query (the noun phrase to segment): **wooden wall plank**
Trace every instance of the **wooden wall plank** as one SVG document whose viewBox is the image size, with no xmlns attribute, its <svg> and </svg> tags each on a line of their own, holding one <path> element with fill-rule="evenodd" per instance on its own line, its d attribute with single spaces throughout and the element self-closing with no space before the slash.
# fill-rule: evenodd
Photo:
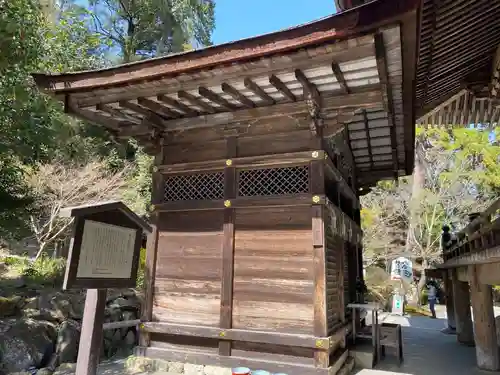
<svg viewBox="0 0 500 375">
<path fill-rule="evenodd" d="M 160 213 L 159 228 L 158 259 L 156 270 L 156 284 L 154 296 L 153 320 L 184 324 L 194 324 L 214 326 L 219 326 L 220 316 L 222 261 L 223 225 L 223 211 L 198 211 L 167 213 Z M 193 293 L 186 293 L 185 288 L 190 289 Z"/>
<path fill-rule="evenodd" d="M 258 209 L 237 209 L 235 221 L 235 240 L 233 322 L 233 328 L 271 330 L 280 332 L 313 334 L 313 277 L 311 243 L 311 222 L 308 207 L 290 207 L 284 208 L 270 207 Z"/>
</svg>

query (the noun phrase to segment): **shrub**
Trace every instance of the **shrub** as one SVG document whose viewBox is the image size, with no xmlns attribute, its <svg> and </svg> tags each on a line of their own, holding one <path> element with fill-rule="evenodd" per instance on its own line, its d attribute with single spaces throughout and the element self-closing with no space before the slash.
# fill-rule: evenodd
<svg viewBox="0 0 500 375">
<path fill-rule="evenodd" d="M 146 262 L 146 249 L 141 247 L 139 261 L 139 265 L 137 277 L 137 288 L 141 288 L 141 290 L 144 286 L 144 277 Z"/>
<path fill-rule="evenodd" d="M 428 303 L 428 290 L 425 288 L 422 289 L 420 296 L 420 301 L 421 305 L 427 305 Z"/>
<path fill-rule="evenodd" d="M 1 259 L 7 266 L 21 276 L 27 284 L 34 284 L 42 286 L 59 286 L 62 284 L 66 262 L 66 260 L 61 258 L 52 258 L 44 255 L 33 261 L 26 257 L 16 257 L 8 256 Z"/>
</svg>

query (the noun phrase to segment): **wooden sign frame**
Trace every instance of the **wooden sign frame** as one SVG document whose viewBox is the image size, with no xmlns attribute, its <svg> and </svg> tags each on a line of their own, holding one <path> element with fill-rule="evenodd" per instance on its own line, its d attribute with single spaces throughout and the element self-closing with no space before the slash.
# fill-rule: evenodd
<svg viewBox="0 0 500 375">
<path fill-rule="evenodd" d="M 73 232 L 68 257 L 63 287 L 64 290 L 71 289 L 95 289 L 118 288 L 132 288 L 136 286 L 136 283 L 143 232 L 151 232 L 152 228 L 142 219 L 120 201 L 112 201 L 103 203 L 66 208 L 62 210 L 60 216 L 65 217 L 74 217 Z M 81 259 L 80 258 L 85 227 L 88 222 L 103 224 L 103 227 L 108 226 L 114 226 L 135 231 L 135 235 L 129 277 L 125 278 L 101 277 L 78 277 L 78 271 Z"/>
</svg>

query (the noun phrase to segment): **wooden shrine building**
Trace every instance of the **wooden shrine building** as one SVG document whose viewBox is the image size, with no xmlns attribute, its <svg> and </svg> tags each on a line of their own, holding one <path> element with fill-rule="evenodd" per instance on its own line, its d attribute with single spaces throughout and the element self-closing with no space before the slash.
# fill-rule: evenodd
<svg viewBox="0 0 500 375">
<path fill-rule="evenodd" d="M 146 355 L 172 360 L 229 366 L 244 365 L 300 375 L 345 373 L 353 364 L 347 357 L 346 340 L 349 330 L 346 305 L 356 299 L 356 280 L 362 277 L 362 262 L 359 196 L 381 179 L 393 179 L 413 172 L 415 120 L 458 91 L 462 76 L 444 63 L 453 53 L 432 59 L 432 51 L 442 51 L 429 39 L 429 18 L 445 19 L 442 13 L 438 18 L 427 0 L 378 0 L 295 28 L 199 50 L 100 70 L 56 75 L 33 75 L 39 86 L 62 102 L 69 113 L 105 128 L 118 140 L 134 137 L 155 159 L 153 178 L 153 233 L 148 241 L 146 301 L 140 351 Z M 452 2 L 444 1 L 445 12 Z"/>
</svg>

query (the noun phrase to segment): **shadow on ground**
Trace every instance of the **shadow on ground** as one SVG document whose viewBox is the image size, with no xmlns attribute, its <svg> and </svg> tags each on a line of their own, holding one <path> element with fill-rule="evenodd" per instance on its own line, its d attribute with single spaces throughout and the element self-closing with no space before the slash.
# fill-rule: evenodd
<svg viewBox="0 0 500 375">
<path fill-rule="evenodd" d="M 424 317 L 412 317 L 388 316 L 384 321 L 401 324 L 403 328 L 404 354 L 404 362 L 399 366 L 395 354 L 388 349 L 385 359 L 373 370 L 363 369 L 354 373 L 360 375 L 460 375 L 475 375 L 491 373 L 479 370 L 476 366 L 475 349 L 458 344 L 455 335 L 444 334 L 440 331 L 446 327 L 447 322 L 445 318 L 435 319 Z"/>
</svg>

